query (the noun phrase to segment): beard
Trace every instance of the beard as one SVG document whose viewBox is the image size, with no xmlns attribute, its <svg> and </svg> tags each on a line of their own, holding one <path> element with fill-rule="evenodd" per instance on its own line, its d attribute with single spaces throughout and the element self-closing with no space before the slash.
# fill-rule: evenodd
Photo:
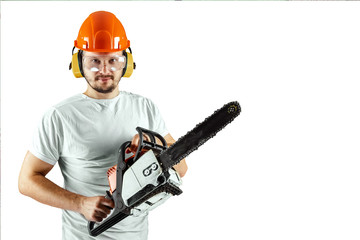
<svg viewBox="0 0 360 240">
<path fill-rule="evenodd" d="M 114 80 L 114 76 L 112 75 L 99 75 L 101 76 L 96 76 L 94 80 L 92 82 L 96 84 L 91 84 L 89 80 L 88 80 L 86 76 L 85 78 L 90 87 L 96 91 L 100 93 L 111 93 L 117 87 L 120 80 L 120 79 L 117 81 Z M 96 83 L 100 78 L 111 78 L 112 82 L 112 84 L 108 86 L 97 86 Z"/>
</svg>

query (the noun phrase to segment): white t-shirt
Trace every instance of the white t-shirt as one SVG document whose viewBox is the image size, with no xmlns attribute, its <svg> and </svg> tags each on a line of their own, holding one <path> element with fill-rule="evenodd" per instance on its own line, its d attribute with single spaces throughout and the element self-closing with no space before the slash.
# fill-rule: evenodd
<svg viewBox="0 0 360 240">
<path fill-rule="evenodd" d="M 30 152 L 41 160 L 53 165 L 58 162 L 64 178 L 64 188 L 72 192 L 87 196 L 103 196 L 109 187 L 106 171 L 115 164 L 119 155 L 118 151 L 121 144 L 132 139 L 137 132 L 135 128 L 139 126 L 156 132 L 163 136 L 169 134 L 157 107 L 148 99 L 141 96 L 121 91 L 118 96 L 112 99 L 96 99 L 90 98 L 83 94 L 79 94 L 67 99 L 53 107 L 45 113 L 34 135 L 33 143 Z M 140 240 L 147 239 L 147 215 L 136 217 L 130 216 L 125 219 L 100 235 L 96 239 L 115 239 Z M 69 240 L 82 239 L 95 239 L 89 236 L 87 229 L 87 221 L 82 214 L 71 211 L 63 210 L 63 239 Z"/>
</svg>

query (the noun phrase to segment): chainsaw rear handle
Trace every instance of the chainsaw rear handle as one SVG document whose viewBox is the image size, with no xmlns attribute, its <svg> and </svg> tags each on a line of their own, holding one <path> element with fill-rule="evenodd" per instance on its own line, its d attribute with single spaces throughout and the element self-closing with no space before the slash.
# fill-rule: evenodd
<svg viewBox="0 0 360 240">
<path fill-rule="evenodd" d="M 115 205 L 114 209 L 110 216 L 105 219 L 96 226 L 95 227 L 95 222 L 89 221 L 88 224 L 88 231 L 91 236 L 96 236 L 100 234 L 117 223 L 125 218 L 130 215 L 130 208 L 126 207 L 126 206 L 122 197 L 123 175 L 126 168 L 125 159 L 125 153 L 127 148 L 131 146 L 131 141 L 127 141 L 120 146 L 119 153 L 120 153 L 117 164 L 116 189 L 111 196 L 108 192 L 105 197 L 113 200 Z"/>
<path fill-rule="evenodd" d="M 126 213 L 118 211 L 116 212 L 114 211 L 111 216 L 107 218 L 104 222 L 102 222 L 97 226 L 94 229 L 95 223 L 96 222 L 88 222 L 88 231 L 91 236 L 95 237 L 102 233 L 117 223 L 124 219 L 130 215 L 130 213 Z M 129 211 L 131 210 L 129 209 L 128 209 Z"/>
</svg>

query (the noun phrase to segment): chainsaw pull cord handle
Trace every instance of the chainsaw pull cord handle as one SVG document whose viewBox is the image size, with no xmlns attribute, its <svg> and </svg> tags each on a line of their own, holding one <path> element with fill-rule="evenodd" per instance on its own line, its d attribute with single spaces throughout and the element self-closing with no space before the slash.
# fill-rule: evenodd
<svg viewBox="0 0 360 240">
<path fill-rule="evenodd" d="M 91 236 L 96 236 L 108 229 L 118 222 L 130 215 L 130 210 L 126 206 L 122 197 L 123 175 L 126 168 L 125 159 L 125 152 L 127 148 L 131 146 L 131 141 L 127 141 L 120 146 L 119 152 L 120 154 L 117 162 L 116 185 L 116 189 L 113 193 L 111 197 L 113 199 L 115 206 L 114 210 L 111 215 L 102 221 L 99 225 L 95 227 L 95 222 L 91 221 L 88 222 L 88 231 Z M 106 197 L 109 197 L 108 192 Z"/>
<path fill-rule="evenodd" d="M 167 149 L 167 143 L 165 139 L 159 134 L 153 131 L 139 127 L 136 128 L 136 129 L 139 135 L 139 143 L 134 159 L 135 162 L 138 159 L 141 152 L 144 148 L 146 149 L 150 149 L 155 150 L 160 152 L 166 149 Z M 149 137 L 151 141 L 150 142 L 145 140 L 144 141 L 143 135 L 144 133 Z M 161 141 L 162 145 L 160 145 L 156 143 L 156 139 L 158 139 Z"/>
</svg>

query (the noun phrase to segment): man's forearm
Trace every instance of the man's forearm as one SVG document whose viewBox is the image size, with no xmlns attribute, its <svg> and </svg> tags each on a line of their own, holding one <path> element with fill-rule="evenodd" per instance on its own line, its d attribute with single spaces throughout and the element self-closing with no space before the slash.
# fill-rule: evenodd
<svg viewBox="0 0 360 240">
<path fill-rule="evenodd" d="M 185 158 L 178 163 L 178 164 L 174 166 L 174 168 L 179 174 L 181 178 L 185 176 L 186 173 L 188 168 L 186 162 Z M 168 145 L 169 146 L 170 146 L 175 143 L 175 139 L 169 134 L 168 134 L 164 137 Z"/>
<path fill-rule="evenodd" d="M 100 222 L 110 213 L 110 209 L 115 207 L 113 201 L 102 196 L 87 197 L 68 191 L 65 189 L 60 187 L 45 177 L 47 174 L 54 166 L 41 160 L 35 156 L 30 152 L 28 152 L 25 157 L 22 168 L 20 170 L 18 186 L 21 193 L 34 199 L 44 204 L 62 209 L 74 211 L 83 215 L 87 220 Z"/>
<path fill-rule="evenodd" d="M 71 192 L 60 187 L 47 178 L 41 174 L 34 174 L 34 175 L 26 177 L 26 179 L 20 179 L 19 184 L 19 189 L 21 193 L 34 199 L 42 203 L 50 206 L 73 211 L 80 212 L 81 206 L 81 201 L 83 196 Z"/>
</svg>

